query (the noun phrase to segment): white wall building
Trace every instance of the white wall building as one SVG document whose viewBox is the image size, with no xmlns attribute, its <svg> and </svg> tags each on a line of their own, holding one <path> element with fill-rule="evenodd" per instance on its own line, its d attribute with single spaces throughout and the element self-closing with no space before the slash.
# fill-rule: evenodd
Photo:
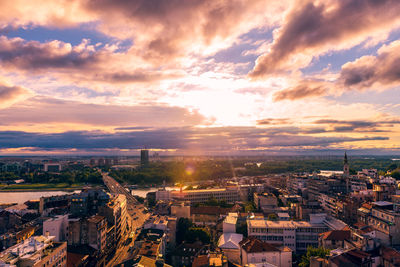
<svg viewBox="0 0 400 267">
<path fill-rule="evenodd" d="M 240 244 L 241 262 L 241 266 L 252 264 L 258 265 L 259 264 L 264 264 L 266 265 L 271 264 L 275 266 L 286 267 L 292 267 L 292 250 L 289 248 L 284 246 L 282 247 L 277 246 L 267 243 L 255 238 L 248 238 L 238 243 Z"/>
<path fill-rule="evenodd" d="M 43 222 L 43 233 L 44 233 L 48 232 L 50 235 L 56 237 L 53 239 L 57 242 L 64 241 L 68 238 L 66 238 L 66 234 L 68 233 L 67 226 L 68 228 L 68 215 L 59 215 L 55 217 L 47 220 Z"/>
</svg>

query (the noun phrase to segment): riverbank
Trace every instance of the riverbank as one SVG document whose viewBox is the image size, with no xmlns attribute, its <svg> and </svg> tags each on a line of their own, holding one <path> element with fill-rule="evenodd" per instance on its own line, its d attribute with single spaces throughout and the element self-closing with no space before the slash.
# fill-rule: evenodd
<svg viewBox="0 0 400 267">
<path fill-rule="evenodd" d="M 39 191 L 37 190 L 44 191 L 70 191 L 81 190 L 88 185 L 80 184 L 75 184 L 61 183 L 57 184 L 39 183 L 37 184 L 20 184 L 4 185 L 0 185 L 0 192 L 26 192 Z"/>
</svg>

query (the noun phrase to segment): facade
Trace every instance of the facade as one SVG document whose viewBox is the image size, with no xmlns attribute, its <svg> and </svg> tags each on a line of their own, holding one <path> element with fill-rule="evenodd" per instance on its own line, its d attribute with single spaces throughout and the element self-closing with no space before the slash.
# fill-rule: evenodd
<svg viewBox="0 0 400 267">
<path fill-rule="evenodd" d="M 235 186 L 231 187 L 214 189 L 188 190 L 178 191 L 171 191 L 172 199 L 180 201 L 190 201 L 191 204 L 201 203 L 206 202 L 211 199 L 215 199 L 218 201 L 225 201 L 229 203 L 233 203 L 241 200 L 241 193 L 239 188 Z"/>
<path fill-rule="evenodd" d="M 47 172 L 60 172 L 62 168 L 61 165 L 62 164 L 56 163 L 45 163 L 44 166 L 44 171 Z"/>
<path fill-rule="evenodd" d="M 107 204 L 99 208 L 99 215 L 104 216 L 107 220 L 108 224 L 115 226 L 114 230 L 115 232 L 114 237 L 115 235 L 115 243 L 117 244 L 125 239 L 127 231 L 127 207 L 126 196 L 121 194 L 113 195 L 113 196 Z"/>
<path fill-rule="evenodd" d="M 236 213 L 229 213 L 227 217 L 224 219 L 223 224 L 223 233 L 236 233 L 236 226 L 238 218 L 238 214 Z"/>
<path fill-rule="evenodd" d="M 327 226 L 321 223 L 312 223 L 304 221 L 272 221 L 264 219 L 247 219 L 248 235 L 254 237 L 272 244 L 276 244 L 286 246 L 295 251 L 305 251 L 309 245 L 317 248 L 319 234 L 328 230 Z"/>
<path fill-rule="evenodd" d="M 218 241 L 218 246 L 224 253 L 224 254 L 228 259 L 230 261 L 236 264 L 240 264 L 241 263 L 240 254 L 240 247 L 239 243 L 243 240 L 243 236 L 242 234 L 232 233 L 223 233 L 220 237 Z"/>
<path fill-rule="evenodd" d="M 379 202 L 374 202 L 372 206 L 371 214 L 368 218 L 368 225 L 374 227 L 377 231 L 378 238 L 380 238 L 383 244 L 389 246 L 400 245 L 400 213 L 393 210 L 393 203 L 389 202 L 381 201 Z"/>
<path fill-rule="evenodd" d="M 278 203 L 277 199 L 275 195 L 271 193 L 261 193 L 263 194 L 254 193 L 253 200 L 254 198 L 254 203 L 257 209 L 265 212 L 271 212 L 277 208 L 277 203 Z"/>
<path fill-rule="evenodd" d="M 143 149 L 145 150 L 141 150 L 141 165 L 144 166 L 149 164 L 149 150 Z"/>
<path fill-rule="evenodd" d="M 186 204 L 183 202 L 175 204 L 174 203 L 171 207 L 171 214 L 179 219 L 180 218 L 190 218 L 190 209 L 191 211 L 190 205 Z"/>
<path fill-rule="evenodd" d="M 349 230 L 330 230 L 332 231 L 325 232 L 320 234 L 319 239 L 319 247 L 323 247 L 323 248 L 332 250 L 333 249 L 340 248 L 344 248 L 345 246 L 345 240 L 350 240 L 351 236 L 351 231 Z"/>
<path fill-rule="evenodd" d="M 16 245 L 4 251 L 0 255 L 0 266 L 19 266 L 23 267 L 34 266 L 40 267 L 67 266 L 67 246 L 66 242 L 54 242 L 54 236 L 36 236 L 28 239 L 23 242 Z"/>
<path fill-rule="evenodd" d="M 251 264 L 272 264 L 273 266 L 290 267 L 292 266 L 292 250 L 287 247 L 281 247 L 270 244 L 255 238 L 245 238 L 247 239 L 240 241 L 241 266 L 245 266 Z"/>
<path fill-rule="evenodd" d="M 68 236 L 68 245 L 76 246 L 81 245 L 88 245 L 96 250 L 99 254 L 103 253 L 106 248 L 107 242 L 107 222 L 104 216 L 95 215 L 88 218 L 75 218 L 69 219 Z"/>
<path fill-rule="evenodd" d="M 68 215 L 59 215 L 57 216 L 49 219 L 43 222 L 43 233 L 49 232 L 49 236 L 50 235 L 55 237 L 54 241 L 58 242 L 62 241 L 66 241 L 66 239 L 68 228 Z"/>
</svg>

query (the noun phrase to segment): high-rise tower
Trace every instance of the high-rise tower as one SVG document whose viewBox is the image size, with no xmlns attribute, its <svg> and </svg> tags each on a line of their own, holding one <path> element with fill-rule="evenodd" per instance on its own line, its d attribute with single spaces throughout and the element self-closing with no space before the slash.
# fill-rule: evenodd
<svg viewBox="0 0 400 267">
<path fill-rule="evenodd" d="M 141 165 L 143 166 L 147 166 L 149 163 L 149 150 L 145 149 L 141 150 Z"/>
</svg>

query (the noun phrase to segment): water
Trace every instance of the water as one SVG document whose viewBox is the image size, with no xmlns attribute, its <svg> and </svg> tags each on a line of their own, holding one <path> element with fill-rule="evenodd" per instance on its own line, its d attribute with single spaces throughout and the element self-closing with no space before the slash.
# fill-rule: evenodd
<svg viewBox="0 0 400 267">
<path fill-rule="evenodd" d="M 39 197 L 46 196 L 51 196 L 68 194 L 81 192 L 78 190 L 73 192 L 59 191 L 43 191 L 21 192 L 0 192 L 0 203 L 16 203 L 21 204 L 29 200 L 37 200 L 41 198 Z M 132 194 L 145 198 L 147 193 L 156 191 L 160 188 L 156 187 L 149 188 L 141 189 L 136 189 L 132 190 Z M 179 187 L 166 187 L 166 190 L 179 190 Z"/>
<path fill-rule="evenodd" d="M 16 203 L 21 204 L 29 200 L 37 200 L 41 198 L 39 197 L 46 196 L 51 196 L 69 194 L 81 192 L 79 190 L 77 191 L 72 192 L 60 191 L 44 191 L 22 192 L 1 192 L 0 195 L 0 203 Z"/>
</svg>

